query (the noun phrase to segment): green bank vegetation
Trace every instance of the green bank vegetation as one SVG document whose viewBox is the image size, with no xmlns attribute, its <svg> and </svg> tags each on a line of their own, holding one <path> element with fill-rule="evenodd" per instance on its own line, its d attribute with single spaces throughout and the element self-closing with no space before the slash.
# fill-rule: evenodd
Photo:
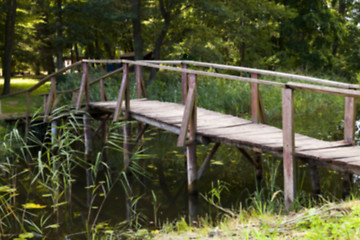
<svg viewBox="0 0 360 240">
<path fill-rule="evenodd" d="M 1 100 L 1 114 L 5 114 L 8 116 L 19 114 L 23 115 L 26 111 L 26 94 L 21 94 L 23 95 L 19 95 Z M 41 76 L 36 77 L 32 76 L 28 77 L 18 77 L 12 78 L 11 83 L 11 92 L 15 92 L 25 90 L 37 83 Z M 46 83 L 31 93 L 31 103 L 30 108 L 31 108 L 30 112 L 35 112 L 43 103 L 43 99 L 42 94 L 47 94 L 50 89 L 50 83 Z M 0 91 L 2 91 L 4 83 L 4 79 L 0 77 Z"/>
</svg>

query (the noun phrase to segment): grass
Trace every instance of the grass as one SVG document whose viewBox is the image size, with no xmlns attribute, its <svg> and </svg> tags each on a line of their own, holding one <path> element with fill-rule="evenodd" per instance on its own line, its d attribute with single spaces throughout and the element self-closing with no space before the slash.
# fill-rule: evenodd
<svg viewBox="0 0 360 240">
<path fill-rule="evenodd" d="M 174 240 L 181 239 L 276 239 L 358 239 L 360 232 L 360 221 L 359 217 L 360 213 L 360 201 L 349 201 L 338 203 L 326 203 L 318 207 L 304 209 L 296 213 L 292 212 L 286 215 L 278 214 L 258 214 L 257 212 L 240 209 L 235 217 L 231 217 L 225 216 L 215 227 L 204 218 L 199 221 L 199 227 L 193 227 L 188 225 L 184 219 L 182 219 L 173 224 L 169 223 L 164 225 L 161 230 L 155 230 L 148 232 L 141 230 L 138 234 L 142 233 L 144 239 L 170 239 Z"/>
<path fill-rule="evenodd" d="M 21 94 L 23 95 L 19 95 L 1 100 L 1 114 L 6 114 L 4 115 L 12 116 L 20 114 L 20 115 L 26 112 L 26 94 Z M 10 89 L 12 93 L 15 92 L 25 90 L 37 83 L 40 77 L 16 77 L 11 79 L 11 85 Z M 43 105 L 43 97 L 39 95 L 49 92 L 50 87 L 50 83 L 47 83 L 42 86 L 31 93 L 31 97 L 30 112 L 34 112 Z M 4 79 L 0 77 L 0 92 L 3 92 Z"/>
</svg>

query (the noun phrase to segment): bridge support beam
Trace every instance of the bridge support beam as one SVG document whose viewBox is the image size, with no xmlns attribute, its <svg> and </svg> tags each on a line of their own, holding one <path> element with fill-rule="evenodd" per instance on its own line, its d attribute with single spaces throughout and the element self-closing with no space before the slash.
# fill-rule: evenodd
<svg viewBox="0 0 360 240">
<path fill-rule="evenodd" d="M 285 209 L 289 210 L 293 203 L 295 199 L 296 193 L 296 162 L 294 156 L 294 150 L 295 146 L 294 137 L 294 111 L 293 90 L 289 88 L 282 88 L 282 101 L 283 135 L 283 158 L 284 180 L 284 197 Z"/>
</svg>

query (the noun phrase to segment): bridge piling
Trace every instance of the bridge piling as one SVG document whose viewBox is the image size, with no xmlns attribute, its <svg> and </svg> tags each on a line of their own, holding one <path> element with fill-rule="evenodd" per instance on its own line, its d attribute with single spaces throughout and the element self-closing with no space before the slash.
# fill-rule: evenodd
<svg viewBox="0 0 360 240">
<path fill-rule="evenodd" d="M 285 209 L 289 210 L 293 203 L 295 199 L 296 195 L 296 163 L 294 155 L 294 151 L 295 147 L 294 142 L 294 107 L 293 90 L 289 88 L 283 88 L 282 91 L 283 130 L 283 158 L 284 180 L 284 197 Z"/>
</svg>

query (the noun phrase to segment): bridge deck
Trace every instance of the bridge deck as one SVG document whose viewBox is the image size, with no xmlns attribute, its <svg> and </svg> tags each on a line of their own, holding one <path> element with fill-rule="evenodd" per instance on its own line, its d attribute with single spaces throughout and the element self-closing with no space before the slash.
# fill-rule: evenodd
<svg viewBox="0 0 360 240">
<path fill-rule="evenodd" d="M 202 108 L 197 108 L 197 139 L 207 140 L 243 148 L 249 148 L 256 151 L 266 152 L 280 156 L 282 156 L 283 144 L 283 139 L 282 130 L 275 127 L 262 124 L 256 124 L 244 119 L 229 115 L 207 110 Z M 295 157 L 337 170 L 348 171 L 356 174 L 360 174 L 360 147 L 354 146 L 350 146 L 343 141 L 331 142 L 323 141 L 295 133 Z M 130 116 L 134 119 L 166 130 L 179 135 L 184 109 L 184 105 L 174 103 L 154 101 L 145 99 L 139 99 L 130 101 Z M 113 102 L 94 102 L 89 105 L 91 113 L 96 114 L 113 113 L 116 105 L 115 101 Z"/>
</svg>

